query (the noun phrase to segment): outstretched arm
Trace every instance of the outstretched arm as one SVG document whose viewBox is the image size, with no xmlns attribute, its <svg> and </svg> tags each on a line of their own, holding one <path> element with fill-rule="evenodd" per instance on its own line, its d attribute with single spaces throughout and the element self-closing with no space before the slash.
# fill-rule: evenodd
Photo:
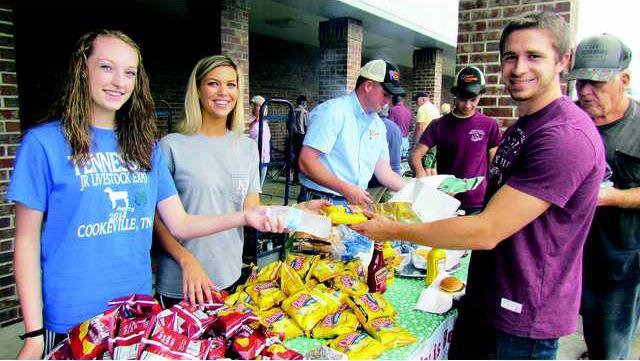
<svg viewBox="0 0 640 361">
<path fill-rule="evenodd" d="M 407 225 L 392 221 L 379 215 L 369 214 L 372 218 L 368 222 L 351 226 L 355 230 L 372 239 L 381 241 L 386 240 L 405 240 L 423 245 L 448 249 L 475 249 L 486 250 L 495 248 L 499 243 L 527 225 L 550 207 L 550 203 L 505 185 L 492 197 L 484 211 L 477 215 L 451 218 L 432 222 L 413 225 Z"/>
</svg>

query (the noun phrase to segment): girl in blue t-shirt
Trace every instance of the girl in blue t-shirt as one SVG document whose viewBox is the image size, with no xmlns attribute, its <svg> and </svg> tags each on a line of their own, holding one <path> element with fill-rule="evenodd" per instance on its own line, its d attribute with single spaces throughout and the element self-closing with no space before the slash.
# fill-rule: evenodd
<svg viewBox="0 0 640 361">
<path fill-rule="evenodd" d="M 71 59 L 69 76 L 62 99 L 52 108 L 52 120 L 25 133 L 17 154 L 13 176 L 7 197 L 16 202 L 15 275 L 25 327 L 25 342 L 17 357 L 34 359 L 39 358 L 61 339 L 69 328 L 104 311 L 110 299 L 135 293 L 150 293 L 152 286 L 149 251 L 156 208 L 168 230 L 178 239 L 191 239 L 247 224 L 264 232 L 284 230 L 281 222 L 267 215 L 264 207 L 215 216 L 186 214 L 161 153 L 157 150 L 154 137 L 155 125 L 153 103 L 139 48 L 129 37 L 118 31 L 99 30 L 80 37 Z"/>
</svg>

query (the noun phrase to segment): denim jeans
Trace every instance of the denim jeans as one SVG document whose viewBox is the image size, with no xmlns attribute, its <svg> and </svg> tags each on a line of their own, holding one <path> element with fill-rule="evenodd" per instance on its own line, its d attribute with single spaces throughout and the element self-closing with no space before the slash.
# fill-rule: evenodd
<svg viewBox="0 0 640 361">
<path fill-rule="evenodd" d="M 584 329 L 584 334 L 590 359 L 628 359 L 630 355 L 630 346 L 634 339 L 640 313 L 640 285 L 636 282 L 626 282 L 626 284 L 617 284 L 612 281 L 610 286 L 600 286 L 604 289 L 594 289 L 585 284 L 583 288 L 582 301 L 582 310 Z"/>
<path fill-rule="evenodd" d="M 459 315 L 455 325 L 452 342 L 449 352 L 449 359 L 535 359 L 539 360 L 556 359 L 559 342 L 558 338 L 548 339 L 534 339 L 515 336 L 496 329 L 486 318 L 483 313 L 471 304 L 468 299 L 463 298 L 459 311 Z"/>
</svg>

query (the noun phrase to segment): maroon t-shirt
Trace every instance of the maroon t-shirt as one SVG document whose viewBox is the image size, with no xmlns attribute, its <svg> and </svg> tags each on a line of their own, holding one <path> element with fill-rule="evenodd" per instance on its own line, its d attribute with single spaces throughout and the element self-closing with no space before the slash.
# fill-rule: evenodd
<svg viewBox="0 0 640 361">
<path fill-rule="evenodd" d="M 398 125 L 401 131 L 402 137 L 407 137 L 410 131 L 411 126 L 413 117 L 411 111 L 402 103 L 398 103 L 390 109 L 388 118 Z"/>
<path fill-rule="evenodd" d="M 583 246 L 595 211 L 598 192 L 605 170 L 605 160 L 603 144 L 592 120 L 568 98 L 561 97 L 534 114 L 522 117 L 506 131 L 489 171 L 490 178 L 486 198 L 490 199 L 499 188 L 506 184 L 522 192 L 551 203 L 546 211 L 526 226 L 502 242 L 494 250 L 473 252 L 469 273 L 467 293 L 475 306 L 487 315 L 496 328 L 513 335 L 536 339 L 555 338 L 573 333 L 576 329 L 581 291 Z"/>
<path fill-rule="evenodd" d="M 472 178 L 484 175 L 485 180 L 474 190 L 456 195 L 464 208 L 473 208 L 482 207 L 487 184 L 488 158 L 488 150 L 497 146 L 500 140 L 499 130 L 496 120 L 477 112 L 473 116 L 466 118 L 459 118 L 450 113 L 441 118 L 435 120 L 430 124 L 421 137 L 420 142 L 430 148 L 437 145 L 437 170 L 439 174 L 451 174 L 459 178 Z"/>
</svg>

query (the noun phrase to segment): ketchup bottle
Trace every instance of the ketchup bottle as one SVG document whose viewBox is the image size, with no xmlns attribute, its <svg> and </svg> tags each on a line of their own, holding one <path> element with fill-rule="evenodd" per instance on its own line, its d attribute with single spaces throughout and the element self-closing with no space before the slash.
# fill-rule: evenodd
<svg viewBox="0 0 640 361">
<path fill-rule="evenodd" d="M 376 292 L 383 293 L 386 291 L 387 271 L 383 255 L 383 251 L 382 244 L 374 243 L 374 249 L 372 258 L 368 268 L 367 281 L 370 293 Z"/>
</svg>

